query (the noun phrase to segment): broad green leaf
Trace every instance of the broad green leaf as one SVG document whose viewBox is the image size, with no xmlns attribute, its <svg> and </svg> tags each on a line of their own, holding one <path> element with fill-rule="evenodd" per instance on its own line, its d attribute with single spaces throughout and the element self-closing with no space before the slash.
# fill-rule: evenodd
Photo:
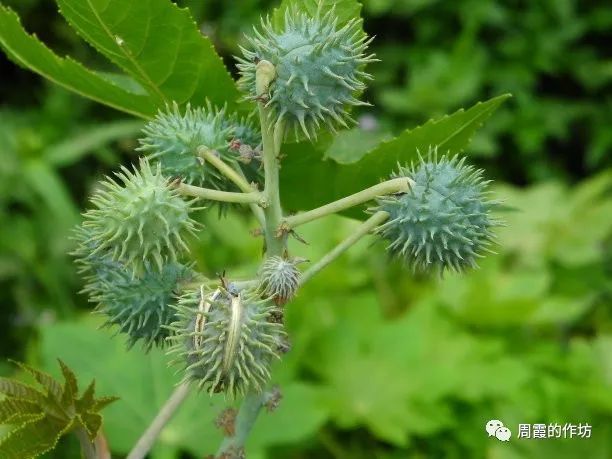
<svg viewBox="0 0 612 459">
<path fill-rule="evenodd" d="M 382 143 L 365 155 L 359 162 L 352 164 L 339 164 L 334 161 L 322 160 L 325 154 L 308 143 L 288 144 L 282 150 L 286 156 L 282 163 L 281 176 L 281 188 L 284 206 L 288 211 L 296 211 L 316 207 L 356 192 L 366 187 L 371 186 L 388 177 L 398 164 L 408 163 L 418 157 L 418 151 L 426 153 L 430 147 L 437 147 L 439 153 L 448 153 L 453 154 L 462 152 L 469 143 L 473 134 L 510 95 L 502 95 L 484 102 L 479 103 L 467 110 L 462 110 L 436 120 L 431 120 L 423 125 L 411 130 L 406 130 L 395 139 Z M 346 214 L 358 218 L 364 215 L 360 210 L 354 209 Z M 297 183 L 304 185 L 296 187 Z"/>
<path fill-rule="evenodd" d="M 44 153 L 44 157 L 45 161 L 54 166 L 67 166 L 79 160 L 92 150 L 114 141 L 135 136 L 143 126 L 142 121 L 120 120 L 101 125 L 96 125 L 85 129 L 76 135 L 65 140 L 46 149 Z"/>
<path fill-rule="evenodd" d="M 362 7 L 361 3 L 355 0 L 283 0 L 278 8 L 273 11 L 272 20 L 274 26 L 278 27 L 284 25 L 284 16 L 287 10 L 291 10 L 291 8 L 295 8 L 301 11 L 307 12 L 310 16 L 315 17 L 318 10 L 324 14 L 331 8 L 334 8 L 335 15 L 337 16 L 339 25 L 343 24 L 354 18 L 360 18 L 361 11 Z"/>
<path fill-rule="evenodd" d="M 231 108 L 240 96 L 233 80 L 207 37 L 203 36 L 187 9 L 181 9 L 168 0 L 57 0 L 61 13 L 85 40 L 139 82 L 159 108 L 174 101 L 180 104 L 190 102 L 201 106 L 207 98 L 216 105 L 228 103 Z"/>
<path fill-rule="evenodd" d="M 333 139 L 330 145 L 326 150 L 324 159 L 331 159 L 340 164 L 349 164 L 357 162 L 367 153 L 378 146 L 381 141 L 389 140 L 391 136 L 383 132 L 375 132 L 365 131 L 358 128 L 352 129 L 339 132 Z"/>
<path fill-rule="evenodd" d="M 18 16 L 7 7 L 0 5 L 0 46 L 5 52 L 9 58 L 18 64 L 35 72 L 51 81 L 80 95 L 117 109 L 140 117 L 149 118 L 155 113 L 156 107 L 148 96 L 138 95 L 123 88 L 94 72 L 68 57 L 62 58 L 55 54 L 34 36 L 27 33 L 22 27 Z"/>
<path fill-rule="evenodd" d="M 12 431 L 0 441 L 0 456 L 4 459 L 28 459 L 36 457 L 54 448 L 61 435 L 71 427 L 71 422 L 59 420 L 42 414 L 41 415 L 28 421 L 18 428 Z"/>
</svg>

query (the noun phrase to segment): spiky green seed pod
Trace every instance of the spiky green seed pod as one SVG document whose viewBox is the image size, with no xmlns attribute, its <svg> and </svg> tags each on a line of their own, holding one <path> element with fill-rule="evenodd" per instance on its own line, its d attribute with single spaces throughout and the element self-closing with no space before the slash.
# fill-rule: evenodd
<svg viewBox="0 0 612 459">
<path fill-rule="evenodd" d="M 128 347 L 131 348 L 136 342 L 141 341 L 145 350 L 149 350 L 153 346 L 163 347 L 166 338 L 169 334 L 169 330 L 164 327 L 171 324 L 175 318 L 175 310 L 170 307 L 175 300 L 180 283 L 188 280 L 191 276 L 191 270 L 177 263 L 173 263 L 164 266 L 161 272 L 154 270 L 147 269 L 141 277 L 135 278 L 125 273 L 121 266 L 117 266 L 112 270 L 112 274 L 107 272 L 105 277 L 111 277 L 111 279 L 99 280 L 95 287 L 96 293 L 91 296 L 90 300 L 98 304 L 97 311 L 105 315 L 107 319 L 105 326 L 118 325 L 120 332 L 128 336 Z"/>
<path fill-rule="evenodd" d="M 282 325 L 268 321 L 274 308 L 243 291 L 234 295 L 222 289 L 211 291 L 201 288 L 182 295 L 176 308 L 178 320 L 170 326 L 175 334 L 167 338 L 175 343 L 168 353 L 179 355 L 175 361 L 181 363 L 185 368 L 185 380 L 194 382 L 200 388 L 212 393 L 224 392 L 233 397 L 244 394 L 248 391 L 262 391 L 270 378 L 269 368 L 272 360 L 279 357 L 279 348 L 283 343 L 284 333 Z"/>
<path fill-rule="evenodd" d="M 262 140 L 261 133 L 254 125 L 250 118 L 233 115 L 234 116 L 224 117 L 223 124 L 224 128 L 228 128 L 231 133 L 231 139 L 237 141 L 241 144 L 247 145 L 254 149 L 258 148 L 261 144 Z"/>
<path fill-rule="evenodd" d="M 188 250 L 182 236 L 195 232 L 196 224 L 189 216 L 191 202 L 185 201 L 161 173 L 161 167 L 152 170 L 147 160 L 141 160 L 139 169 L 130 170 L 122 166 L 122 171 L 115 174 L 119 179 L 120 183 L 109 178 L 102 182 L 100 189 L 95 192 L 90 202 L 96 207 L 86 212 L 83 227 L 91 236 L 91 244 L 96 247 L 91 254 L 109 254 L 112 260 L 120 262 L 135 274 L 144 272 L 145 265 L 155 266 L 160 272 L 165 264 L 176 261 L 180 250 Z"/>
<path fill-rule="evenodd" d="M 114 261 L 108 254 L 102 253 L 91 254 L 95 248 L 91 243 L 90 233 L 79 226 L 76 231 L 75 239 L 80 244 L 74 254 L 80 267 L 80 272 L 87 284 L 82 292 L 88 294 L 89 300 L 97 305 L 95 311 L 106 316 L 105 326 L 117 325 L 120 332 L 128 336 L 128 349 L 141 340 L 144 349 L 148 351 L 153 346 L 162 347 L 169 333 L 166 327 L 174 321 L 175 310 L 169 306 L 175 301 L 182 284 L 191 280 L 195 274 L 191 268 L 177 263 L 171 263 L 163 266 L 162 270 L 151 269 L 147 264 L 143 273 L 138 277 L 132 276 L 121 263 Z"/>
<path fill-rule="evenodd" d="M 499 221 L 491 217 L 491 212 L 498 203 L 487 199 L 485 190 L 488 182 L 482 180 L 482 171 L 464 164 L 464 159 L 459 160 L 456 156 L 450 159 L 444 156 L 440 160 L 434 159 L 426 161 L 421 160 L 416 167 L 402 168 L 393 177 L 410 177 L 414 182 L 414 186 L 405 194 L 381 197 L 378 201 L 378 209 L 390 213 L 389 219 L 378 230 L 383 237 L 390 241 L 389 249 L 402 258 L 416 270 L 436 270 L 441 273 L 449 269 L 459 272 L 468 267 L 476 267 L 476 258 L 482 257 L 482 252 L 488 251 L 494 237 L 491 230 L 493 226 L 499 225 Z"/>
<path fill-rule="evenodd" d="M 297 266 L 304 259 L 295 259 L 291 260 L 276 256 L 266 258 L 261 268 L 259 276 L 259 290 L 263 298 L 272 298 L 277 305 L 283 305 L 290 301 L 295 295 L 298 288 L 301 274 Z"/>
<path fill-rule="evenodd" d="M 288 128 L 293 128 L 297 138 L 299 128 L 307 138 L 315 136 L 321 122 L 333 130 L 338 126 L 348 127 L 348 122 L 355 122 L 348 113 L 350 106 L 367 105 L 354 96 L 366 88 L 364 81 L 372 77 L 362 69 L 366 64 L 375 60 L 372 55 L 367 55 L 366 50 L 370 41 L 361 29 L 361 20 L 353 19 L 339 26 L 333 7 L 323 15 L 319 10 L 313 18 L 303 12 L 287 10 L 281 30 L 275 30 L 269 19 L 261 21 L 261 30 L 254 29 L 254 34 L 247 37 L 250 49 L 242 49 L 244 58 L 238 58 L 241 75 L 240 85 L 251 98 L 268 98 L 266 106 L 271 108 L 271 115 L 277 124 L 284 120 Z M 268 94 L 257 93 L 256 76 L 257 63 L 261 61 L 271 62 L 275 70 L 275 77 L 268 89 Z"/>
<path fill-rule="evenodd" d="M 216 152 L 225 162 L 236 165 L 237 157 L 229 148 L 229 143 L 233 135 L 233 126 L 225 120 L 225 110 L 216 110 L 209 104 L 205 107 L 192 108 L 188 104 L 183 114 L 174 103 L 172 108 L 167 107 L 165 111 L 160 111 L 154 120 L 148 123 L 143 130 L 144 137 L 139 139 L 140 145 L 139 150 L 147 153 L 149 160 L 160 163 L 163 174 L 168 177 L 177 177 L 189 184 L 222 190 L 228 190 L 234 186 L 213 166 L 203 160 L 198 154 L 198 147 L 204 147 Z"/>
</svg>

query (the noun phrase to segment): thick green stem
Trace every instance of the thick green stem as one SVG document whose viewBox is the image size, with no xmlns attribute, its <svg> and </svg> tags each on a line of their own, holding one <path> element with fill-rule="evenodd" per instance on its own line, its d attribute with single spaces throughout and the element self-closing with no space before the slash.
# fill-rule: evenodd
<svg viewBox="0 0 612 459">
<path fill-rule="evenodd" d="M 269 122 L 266 109 L 260 104 L 259 109 L 262 133 L 263 157 L 265 180 L 264 196 L 268 205 L 263 211 L 266 219 L 264 233 L 266 244 L 266 256 L 282 255 L 285 247 L 286 238 L 278 231 L 281 221 L 283 217 L 280 199 L 279 184 L 279 164 L 278 153 L 280 149 L 276 144 L 273 128 Z"/>
<path fill-rule="evenodd" d="M 389 180 L 373 186 L 356 193 L 315 209 L 285 218 L 281 225 L 281 229 L 288 230 L 328 215 L 334 214 L 371 200 L 379 196 L 400 192 L 407 192 L 414 183 L 410 178 L 401 177 Z"/>
<path fill-rule="evenodd" d="M 323 269 L 371 231 L 384 222 L 389 218 L 389 214 L 384 211 L 379 211 L 372 216 L 358 227 L 356 231 L 354 232 L 303 273 L 299 284 L 302 285 Z"/>
<path fill-rule="evenodd" d="M 209 200 L 233 203 L 252 203 L 264 206 L 266 202 L 264 195 L 258 191 L 253 191 L 246 193 L 227 192 L 213 189 L 204 188 L 183 183 L 176 185 L 176 189 L 182 194 L 186 196 L 191 196 Z"/>
<path fill-rule="evenodd" d="M 79 440 L 82 454 L 83 458 L 88 459 L 97 459 L 98 457 L 95 448 L 94 444 L 90 440 L 86 430 L 82 427 L 79 428 L 74 431 Z"/>
<path fill-rule="evenodd" d="M 286 241 L 286 235 L 278 232 L 281 221 L 283 217 L 280 198 L 279 185 L 279 156 L 284 127 L 282 122 L 273 124 L 268 111 L 265 107 L 263 101 L 268 93 L 268 89 L 276 74 L 274 66 L 266 60 L 262 60 L 257 64 L 256 75 L 256 88 L 258 96 L 263 99 L 258 102 L 259 115 L 262 135 L 263 159 L 265 178 L 264 194 L 267 204 L 264 213 L 266 221 L 264 230 L 266 245 L 266 256 L 282 255 L 285 249 Z"/>
<path fill-rule="evenodd" d="M 263 393 L 255 393 L 251 392 L 243 400 L 235 420 L 234 429 L 234 435 L 225 438 L 217 453 L 217 458 L 230 459 L 238 459 L 244 457 L 244 445 L 249 434 L 259 414 L 267 399 L 267 394 Z"/>
<path fill-rule="evenodd" d="M 279 183 L 279 160 L 280 146 L 283 136 L 283 123 L 272 125 L 263 101 L 258 101 L 262 137 L 263 159 L 265 182 L 263 193 L 267 206 L 263 208 L 265 219 L 264 231 L 266 246 L 266 257 L 279 256 L 284 253 L 286 244 L 286 235 L 277 231 L 283 217 L 280 198 Z M 217 458 L 230 459 L 237 459 L 243 457 L 244 444 L 267 398 L 265 393 L 250 392 L 245 397 L 240 407 L 235 423 L 235 432 L 232 436 L 225 438 L 217 454 Z M 257 94 L 263 97 L 268 91 L 269 85 L 275 76 L 275 69 L 270 62 L 263 60 L 257 64 L 256 78 Z"/>
</svg>

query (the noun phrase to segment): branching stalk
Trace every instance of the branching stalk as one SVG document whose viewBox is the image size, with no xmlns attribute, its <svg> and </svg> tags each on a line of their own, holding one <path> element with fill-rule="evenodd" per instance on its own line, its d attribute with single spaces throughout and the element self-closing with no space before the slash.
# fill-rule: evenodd
<svg viewBox="0 0 612 459">
<path fill-rule="evenodd" d="M 214 151 L 201 145 L 197 150 L 199 157 L 210 163 L 212 165 L 220 172 L 236 185 L 241 191 L 248 193 L 256 190 L 253 186 L 246 181 L 240 174 L 216 155 Z"/>
<path fill-rule="evenodd" d="M 400 192 L 407 192 L 414 183 L 411 179 L 405 177 L 401 177 L 386 181 L 363 190 L 356 193 L 315 209 L 285 218 L 281 225 L 281 229 L 288 230 L 328 215 L 334 214 L 371 200 L 379 196 Z"/>
<path fill-rule="evenodd" d="M 143 459 L 148 453 L 156 440 L 165 426 L 170 420 L 189 394 L 190 390 L 188 384 L 184 383 L 177 387 L 160 410 L 150 425 L 140 438 L 132 450 L 127 457 L 127 459 Z"/>
<path fill-rule="evenodd" d="M 245 193 L 250 193 L 258 190 L 253 185 L 249 184 L 247 180 L 242 175 L 227 164 L 210 149 L 201 145 L 197 150 L 199 157 L 208 162 L 235 184 L 239 189 Z M 249 205 L 253 213 L 261 226 L 263 227 L 265 223 L 265 218 L 263 212 L 259 206 L 254 203 L 250 203 Z"/>
<path fill-rule="evenodd" d="M 384 211 L 379 211 L 372 216 L 358 227 L 356 231 L 349 236 L 303 273 L 299 284 L 302 285 L 327 266 L 357 242 L 371 231 L 384 222 L 389 218 L 389 214 Z"/>
<path fill-rule="evenodd" d="M 280 144 L 282 137 L 282 125 L 278 125 L 274 128 L 262 101 L 258 102 L 262 136 L 263 156 L 264 171 L 265 175 L 264 195 L 267 205 L 263 210 L 265 218 L 264 232 L 266 244 L 266 257 L 283 255 L 286 242 L 286 235 L 277 234 L 277 230 L 283 217 L 280 199 L 279 182 L 279 160 Z M 217 454 L 217 458 L 241 458 L 245 442 L 257 418 L 266 399 L 265 393 L 249 392 L 242 402 L 235 423 L 235 434 L 225 438 Z M 275 77 L 275 69 L 270 62 L 263 60 L 258 63 L 256 77 L 257 93 L 261 95 L 267 94 L 269 85 Z"/>
<path fill-rule="evenodd" d="M 265 205 L 265 199 L 261 192 L 253 191 L 247 193 L 235 192 L 229 192 L 195 186 L 183 183 L 176 185 L 176 189 L 182 194 L 186 196 L 191 196 L 209 200 L 233 203 L 252 203 L 261 205 Z"/>
</svg>

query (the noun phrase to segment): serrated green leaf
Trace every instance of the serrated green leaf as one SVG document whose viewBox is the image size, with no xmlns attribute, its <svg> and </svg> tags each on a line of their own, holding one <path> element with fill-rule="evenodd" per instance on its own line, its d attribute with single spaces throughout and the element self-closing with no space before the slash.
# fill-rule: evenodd
<svg viewBox="0 0 612 459">
<path fill-rule="evenodd" d="M 61 435 L 70 428 L 71 424 L 69 421 L 63 421 L 43 415 L 30 420 L 23 425 L 7 434 L 0 442 L 0 456 L 4 459 L 28 459 L 36 457 L 54 448 Z"/>
<path fill-rule="evenodd" d="M 94 407 L 96 401 L 94 397 L 95 393 L 95 378 L 89 385 L 83 393 L 81 397 L 75 400 L 75 404 L 77 411 L 81 413 L 91 411 L 96 411 Z"/>
<path fill-rule="evenodd" d="M 216 53 L 210 40 L 199 31 L 188 10 L 180 8 L 168 0 L 57 0 L 62 14 L 81 36 L 110 60 L 124 70 L 142 85 L 159 108 L 173 101 L 182 104 L 190 101 L 201 106 L 206 98 L 218 105 L 228 103 L 230 107 L 234 106 L 239 96 L 239 92 L 222 61 Z"/>
<path fill-rule="evenodd" d="M 91 410 L 92 411 L 99 411 L 114 402 L 120 400 L 120 397 L 114 396 L 108 396 L 104 397 L 101 397 L 96 399 Z"/>
<path fill-rule="evenodd" d="M 156 112 L 156 107 L 148 96 L 142 96 L 126 90 L 113 82 L 88 69 L 81 64 L 69 58 L 61 58 L 55 54 L 34 36 L 29 34 L 24 30 L 16 13 L 0 4 L 0 46 L 11 60 L 22 66 L 31 70 L 65 88 L 106 105 L 134 115 L 146 118 L 150 117 Z"/>
<path fill-rule="evenodd" d="M 78 384 L 76 378 L 74 374 L 65 364 L 61 359 L 58 359 L 61 369 L 63 375 L 65 380 L 62 390 L 62 404 L 65 406 L 71 405 L 78 394 Z"/>
<path fill-rule="evenodd" d="M 102 415 L 95 413 L 83 413 L 78 416 L 87 433 L 92 443 L 95 439 L 99 430 L 102 425 Z"/>
<path fill-rule="evenodd" d="M 382 143 L 365 155 L 357 164 L 339 164 L 334 161 L 323 160 L 324 152 L 307 143 L 289 144 L 284 146 L 282 151 L 286 156 L 282 163 L 281 176 L 281 189 L 284 207 L 289 211 L 297 211 L 316 207 L 356 192 L 366 187 L 371 186 L 388 177 L 398 164 L 408 163 L 418 157 L 418 151 L 426 153 L 430 147 L 438 147 L 439 153 L 448 153 L 453 154 L 462 152 L 469 143 L 473 134 L 510 95 L 502 95 L 484 102 L 480 102 L 467 110 L 462 110 L 436 120 L 431 120 L 423 125 L 411 130 L 406 130 L 395 139 Z M 364 213 L 359 209 L 353 209 L 345 214 L 355 218 L 364 218 Z M 297 183 L 310 184 L 315 182 L 324 186 L 309 186 L 307 192 L 301 187 L 294 186 Z"/>
<path fill-rule="evenodd" d="M 115 454 L 127 453 L 149 425 L 182 377 L 175 374 L 176 369 L 168 367 L 168 359 L 162 350 L 154 349 L 147 354 L 133 350 L 126 353 L 124 341 L 117 338 L 113 339 L 110 331 L 97 329 L 99 324 L 90 320 L 83 323 L 58 323 L 43 327 L 41 349 L 43 361 L 49 370 L 54 370 L 54 356 L 60 354 L 64 360 L 75 372 L 80 381 L 95 377 L 97 390 L 121 395 L 121 400 L 104 410 L 104 431 Z M 164 428 L 158 439 L 158 445 L 166 449 L 191 451 L 197 458 L 215 452 L 223 436 L 214 426 L 214 419 L 226 405 L 223 395 L 211 397 L 207 394 L 193 392 L 173 418 Z"/>
<path fill-rule="evenodd" d="M 63 389 L 60 383 L 56 380 L 50 375 L 33 367 L 22 362 L 13 361 L 15 364 L 28 373 L 43 387 L 48 391 L 48 394 L 57 400 L 61 400 Z"/>
<path fill-rule="evenodd" d="M 6 378 L 0 377 L 0 394 L 15 398 L 37 403 L 44 399 L 45 395 L 35 388 L 23 383 Z"/>
<path fill-rule="evenodd" d="M 1 401 L 0 402 L 0 424 L 16 424 L 25 421 L 31 417 L 42 414 L 39 404 L 19 399 L 6 399 Z"/>
<path fill-rule="evenodd" d="M 285 13 L 288 9 L 295 8 L 301 11 L 307 12 L 312 17 L 316 16 L 318 10 L 324 13 L 331 8 L 335 8 L 335 14 L 338 19 L 338 24 L 341 25 L 354 18 L 359 18 L 361 13 L 362 6 L 360 2 L 353 0 L 283 0 L 278 8 L 275 9 L 272 14 L 272 22 L 275 27 L 281 27 L 284 23 L 284 17 Z"/>
</svg>

